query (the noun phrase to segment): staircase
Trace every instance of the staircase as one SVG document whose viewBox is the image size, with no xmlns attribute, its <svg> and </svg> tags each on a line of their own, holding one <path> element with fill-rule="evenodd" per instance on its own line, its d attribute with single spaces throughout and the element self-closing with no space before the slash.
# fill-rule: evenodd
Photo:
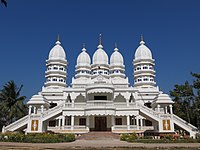
<svg viewBox="0 0 200 150">
<path fill-rule="evenodd" d="M 195 137 L 196 133 L 198 133 L 198 129 L 196 127 L 189 123 L 179 117 L 175 115 L 173 115 L 173 119 L 175 124 L 182 128 L 190 133 L 190 137 L 191 136 Z"/>
<path fill-rule="evenodd" d="M 174 124 L 178 125 L 180 127 L 188 132 L 189 132 L 191 137 L 195 137 L 196 133 L 198 133 L 198 129 L 196 127 L 182 119 L 174 114 L 173 113 L 173 118 Z M 154 120 L 158 121 L 162 118 L 160 118 L 158 113 L 155 111 L 145 106 L 141 105 L 136 105 L 139 107 L 140 111 L 143 115 L 147 116 Z"/>
<path fill-rule="evenodd" d="M 53 117 L 54 117 L 59 114 L 62 113 L 62 109 L 64 105 L 65 104 L 60 104 L 62 105 L 59 105 L 50 109 L 46 111 L 42 114 L 42 121 L 45 121 Z"/>
<path fill-rule="evenodd" d="M 2 132 L 12 131 L 16 131 L 20 129 L 24 129 L 27 128 L 28 121 L 29 119 L 29 115 L 26 116 L 16 121 L 5 127 L 3 127 Z M 59 105 L 53 108 L 46 111 L 42 114 L 42 121 L 45 121 L 60 114 L 61 112 L 62 114 L 62 109 L 64 105 L 62 104 L 60 105 Z"/>
<path fill-rule="evenodd" d="M 22 118 L 16 121 L 5 127 L 3 127 L 2 132 L 13 131 L 15 131 L 21 129 L 25 129 L 27 127 L 29 115 L 28 115 L 26 116 L 25 116 Z"/>
<path fill-rule="evenodd" d="M 76 138 L 78 139 L 76 140 L 115 140 L 120 139 L 120 135 L 118 134 L 117 134 L 110 132 L 88 132 L 90 133 L 82 134 Z"/>
<path fill-rule="evenodd" d="M 160 120 L 158 112 L 155 111 L 145 106 L 138 104 L 136 105 L 139 107 L 140 113 L 144 114 L 142 116 L 144 115 L 145 117 L 149 117 L 154 120 L 157 121 L 159 121 Z"/>
</svg>

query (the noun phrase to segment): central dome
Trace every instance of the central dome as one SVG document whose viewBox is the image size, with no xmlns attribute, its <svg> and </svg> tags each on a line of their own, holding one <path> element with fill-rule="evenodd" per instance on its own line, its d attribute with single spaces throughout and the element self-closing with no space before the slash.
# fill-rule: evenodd
<svg viewBox="0 0 200 150">
<path fill-rule="evenodd" d="M 108 56 L 104 50 L 103 51 L 103 46 L 101 45 L 99 45 L 97 50 L 96 51 L 93 55 L 93 64 L 100 65 L 100 64 L 107 65 L 108 65 Z"/>
<path fill-rule="evenodd" d="M 57 41 L 56 44 L 51 50 L 49 54 L 49 58 L 50 60 L 57 59 L 66 60 L 66 56 L 65 52 L 63 48 L 60 44 L 61 44 L 60 41 Z"/>
<path fill-rule="evenodd" d="M 150 50 L 147 46 L 143 45 L 146 43 L 142 40 L 140 43 L 140 45 L 136 50 L 135 55 L 135 59 L 152 59 L 152 54 Z"/>
</svg>

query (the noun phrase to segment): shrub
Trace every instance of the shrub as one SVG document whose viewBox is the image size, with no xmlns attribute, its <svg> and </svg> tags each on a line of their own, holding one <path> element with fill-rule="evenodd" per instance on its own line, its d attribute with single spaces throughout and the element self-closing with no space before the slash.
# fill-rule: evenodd
<svg viewBox="0 0 200 150">
<path fill-rule="evenodd" d="M 127 140 L 128 142 L 132 142 L 138 138 L 136 133 L 133 133 L 129 134 L 129 136 Z"/>
<path fill-rule="evenodd" d="M 51 143 L 66 142 L 70 142 L 75 141 L 75 135 L 73 134 L 56 134 L 40 133 L 36 133 L 38 134 L 34 133 L 33 135 L 33 133 L 25 135 L 26 134 L 18 133 L 7 133 L 3 134 L 0 134 L 0 141 L 11 142 L 22 142 L 39 143 Z"/>
<path fill-rule="evenodd" d="M 128 141 L 127 140 L 129 136 L 128 134 L 122 134 L 121 133 L 120 140 L 124 141 Z"/>
<path fill-rule="evenodd" d="M 120 136 L 120 140 L 125 141 L 131 142 L 137 139 L 138 138 L 136 133 L 132 133 L 130 134 L 123 134 Z"/>
</svg>

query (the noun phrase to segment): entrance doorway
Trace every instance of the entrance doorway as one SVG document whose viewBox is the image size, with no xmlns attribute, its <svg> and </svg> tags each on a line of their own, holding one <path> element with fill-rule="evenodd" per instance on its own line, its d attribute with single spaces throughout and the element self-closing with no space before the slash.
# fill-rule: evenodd
<svg viewBox="0 0 200 150">
<path fill-rule="evenodd" d="M 107 131 L 107 121 L 106 117 L 95 117 L 95 131 Z"/>
</svg>

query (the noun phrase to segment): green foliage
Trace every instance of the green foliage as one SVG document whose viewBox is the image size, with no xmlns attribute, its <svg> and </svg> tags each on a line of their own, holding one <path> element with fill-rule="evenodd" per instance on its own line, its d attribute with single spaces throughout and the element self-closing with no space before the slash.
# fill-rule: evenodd
<svg viewBox="0 0 200 150">
<path fill-rule="evenodd" d="M 172 134 L 167 134 L 162 137 L 162 138 L 166 140 L 173 140 L 174 139 Z"/>
<path fill-rule="evenodd" d="M 137 139 L 134 141 L 132 142 L 139 143 L 199 143 L 200 141 L 200 140 L 196 139 L 188 138 L 190 139 L 171 139 L 173 140 L 165 139 Z"/>
<path fill-rule="evenodd" d="M 123 141 L 127 141 L 127 140 L 129 136 L 129 134 L 121 134 L 120 136 L 120 140 Z"/>
<path fill-rule="evenodd" d="M 17 142 L 34 143 L 55 143 L 66 142 L 70 142 L 75 141 L 75 135 L 73 134 L 52 134 L 44 133 L 30 134 L 24 135 L 26 134 L 18 133 L 7 133 L 3 134 L 0 134 L 0 141 L 9 142 Z"/>
<path fill-rule="evenodd" d="M 154 139 L 153 136 L 146 136 L 138 138 L 137 134 L 135 133 L 131 133 L 133 134 L 123 134 L 120 136 L 120 140 L 129 142 L 142 143 L 200 143 L 200 138 L 194 139 L 187 136 L 185 136 L 182 138 L 175 136 L 175 134 L 166 134 L 160 135 L 160 139 Z"/>
<path fill-rule="evenodd" d="M 175 114 L 188 122 L 196 126 L 200 129 L 200 74 L 192 73 L 191 74 L 193 78 L 193 82 L 191 85 L 187 80 L 184 84 L 176 85 L 174 86 L 174 90 L 170 92 L 171 98 L 172 96 L 174 102 L 175 102 L 173 106 L 174 106 L 174 114 Z"/>
<path fill-rule="evenodd" d="M 132 133 L 130 134 L 123 134 L 120 136 L 120 140 L 125 141 L 132 142 L 138 138 L 137 134 L 136 133 Z"/>
<path fill-rule="evenodd" d="M 1 109 L 0 116 L 0 127 L 1 129 L 3 125 L 8 125 L 16 120 L 17 120 L 27 114 L 27 108 L 25 104 L 24 105 L 25 96 L 20 96 L 20 93 L 23 86 L 17 87 L 17 85 L 11 80 L 3 86 L 2 90 L 0 92 L 0 111 Z"/>
</svg>

